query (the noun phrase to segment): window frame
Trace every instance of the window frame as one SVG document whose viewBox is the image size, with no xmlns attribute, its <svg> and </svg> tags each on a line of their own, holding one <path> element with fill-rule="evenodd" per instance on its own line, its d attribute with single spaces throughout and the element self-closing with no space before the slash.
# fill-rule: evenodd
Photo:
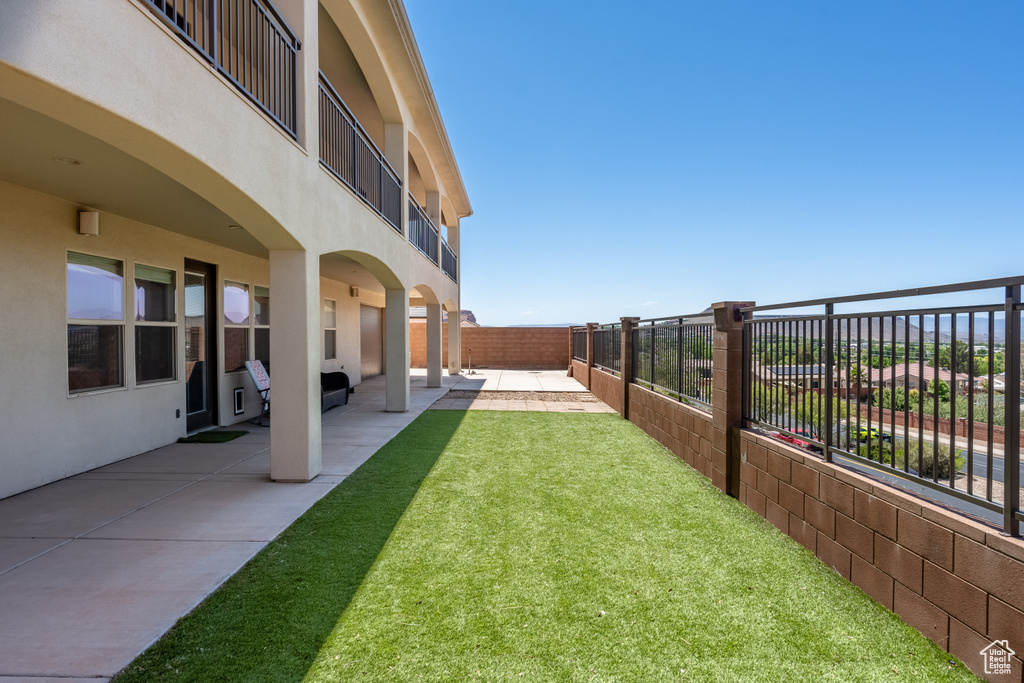
<svg viewBox="0 0 1024 683">
<path fill-rule="evenodd" d="M 256 300 L 259 295 L 258 289 L 266 290 L 266 298 L 268 301 L 268 309 L 270 306 L 270 286 L 254 285 L 253 286 L 252 306 L 253 306 L 251 318 L 253 327 L 252 359 L 256 359 L 257 348 L 256 335 L 258 330 L 268 330 L 268 357 L 265 365 L 269 365 L 269 334 L 270 326 L 269 317 L 267 323 L 259 323 L 256 313 Z"/>
<path fill-rule="evenodd" d="M 127 348 L 127 311 L 129 307 L 126 284 L 127 260 L 100 253 L 80 251 L 67 248 L 64 255 L 64 266 L 65 284 L 64 288 L 65 336 L 64 372 L 67 398 L 77 398 L 82 396 L 104 394 L 128 390 L 126 355 Z M 69 267 L 71 263 L 71 254 L 108 260 L 119 264 L 121 269 L 121 319 L 72 318 L 69 314 Z M 72 390 L 71 381 L 70 345 L 67 334 L 72 326 L 118 327 L 120 333 L 118 354 L 119 374 L 120 384 Z"/>
<path fill-rule="evenodd" d="M 322 325 L 323 333 L 322 337 L 323 343 L 323 350 L 322 355 L 324 361 L 333 360 L 337 360 L 337 300 L 322 297 Z M 331 302 L 333 309 L 330 313 L 334 315 L 334 322 L 333 326 L 327 326 L 327 302 Z M 328 347 L 327 337 L 329 332 L 333 335 L 333 343 Z"/>
<path fill-rule="evenodd" d="M 222 278 L 221 294 L 222 348 L 223 359 L 222 372 L 226 375 L 233 375 L 247 372 L 244 362 L 251 360 L 252 346 L 252 330 L 254 318 L 253 312 L 254 300 L 252 294 L 253 288 L 250 283 L 226 278 Z M 246 292 L 247 300 L 247 318 L 245 323 L 228 323 L 225 292 L 230 285 L 244 287 Z M 228 370 L 227 363 L 228 354 L 227 331 L 229 330 L 240 329 L 245 330 L 245 346 L 242 365 L 238 368 Z"/>
<path fill-rule="evenodd" d="M 179 379 L 179 335 L 178 330 L 183 321 L 183 316 L 179 308 L 183 301 L 179 291 L 179 274 L 177 268 L 168 268 L 137 261 L 132 263 L 132 297 L 133 313 L 131 317 L 134 366 L 133 388 L 138 388 L 158 385 L 178 383 Z M 137 269 L 140 265 L 144 267 L 167 271 L 171 273 L 173 280 L 174 303 L 172 309 L 174 317 L 174 321 L 140 321 L 136 319 L 135 311 L 137 291 L 135 283 Z M 136 329 L 140 327 L 154 327 L 173 328 L 172 347 L 172 377 L 149 380 L 138 380 L 138 343 Z"/>
</svg>

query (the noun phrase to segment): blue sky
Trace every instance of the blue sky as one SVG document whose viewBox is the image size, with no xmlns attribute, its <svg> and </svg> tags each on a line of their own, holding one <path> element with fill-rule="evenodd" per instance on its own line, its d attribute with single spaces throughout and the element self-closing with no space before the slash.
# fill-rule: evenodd
<svg viewBox="0 0 1024 683">
<path fill-rule="evenodd" d="M 629 314 L 645 318 L 697 312 L 713 301 L 742 298 L 764 304 L 1024 274 L 1024 3 L 1015 1 L 722 1 L 661 0 L 497 3 L 462 0 L 405 0 L 408 12 L 476 214 L 462 222 L 462 303 L 485 325 L 607 322 Z"/>
</svg>

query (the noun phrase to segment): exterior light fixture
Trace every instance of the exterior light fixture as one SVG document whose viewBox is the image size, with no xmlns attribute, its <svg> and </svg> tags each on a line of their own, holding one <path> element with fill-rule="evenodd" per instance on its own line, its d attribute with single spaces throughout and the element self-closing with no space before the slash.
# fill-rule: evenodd
<svg viewBox="0 0 1024 683">
<path fill-rule="evenodd" d="M 99 236 L 99 213 L 94 211 L 79 211 L 79 233 L 88 236 Z"/>
<path fill-rule="evenodd" d="M 55 162 L 66 165 L 75 166 L 79 166 L 82 162 L 76 159 L 69 157 L 54 157 L 51 159 Z"/>
</svg>

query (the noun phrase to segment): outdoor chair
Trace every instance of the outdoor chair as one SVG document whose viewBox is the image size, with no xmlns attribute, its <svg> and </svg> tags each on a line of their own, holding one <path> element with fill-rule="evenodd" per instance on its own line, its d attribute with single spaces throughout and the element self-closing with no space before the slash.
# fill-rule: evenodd
<svg viewBox="0 0 1024 683">
<path fill-rule="evenodd" d="M 329 373 L 321 373 L 321 403 L 322 413 L 335 406 L 347 404 L 348 396 L 352 389 L 350 385 L 350 381 L 346 373 L 342 372 L 333 372 Z"/>
<path fill-rule="evenodd" d="M 268 412 L 270 400 L 269 398 L 270 384 L 269 376 L 260 359 L 252 361 L 245 361 L 245 365 L 259 393 L 263 403 L 260 416 L 257 425 L 263 427 L 263 418 Z"/>
</svg>

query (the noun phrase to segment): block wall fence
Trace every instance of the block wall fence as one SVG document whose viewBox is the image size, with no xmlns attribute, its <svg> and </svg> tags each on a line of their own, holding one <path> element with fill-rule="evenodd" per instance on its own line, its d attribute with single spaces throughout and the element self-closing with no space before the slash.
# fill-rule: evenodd
<svg viewBox="0 0 1024 683">
<path fill-rule="evenodd" d="M 569 327 L 484 327 L 462 326 L 461 331 L 461 361 L 463 369 L 469 367 L 470 357 L 474 368 L 486 368 L 552 370 L 565 370 L 569 367 L 571 356 L 569 348 L 571 337 Z M 426 339 L 426 321 L 410 322 L 410 334 L 411 368 L 427 368 Z M 448 367 L 447 325 L 442 325 L 442 367 Z"/>
<path fill-rule="evenodd" d="M 713 305 L 715 316 L 712 413 L 705 412 L 621 378 L 632 376 L 626 360 L 632 358 L 632 318 L 622 318 L 622 377 L 593 365 L 593 325 L 588 325 L 588 359 L 572 359 L 572 375 L 588 389 L 719 487 L 815 554 L 819 559 L 940 646 L 958 657 L 979 676 L 995 681 L 1024 682 L 1024 540 L 1004 536 L 996 529 L 838 465 L 824 462 L 823 458 L 746 428 L 742 418 L 742 328 L 737 309 L 748 304 L 726 302 Z M 995 640 L 1006 640 L 1017 655 L 1012 658 L 1012 675 L 986 675 L 982 650 Z"/>
</svg>

